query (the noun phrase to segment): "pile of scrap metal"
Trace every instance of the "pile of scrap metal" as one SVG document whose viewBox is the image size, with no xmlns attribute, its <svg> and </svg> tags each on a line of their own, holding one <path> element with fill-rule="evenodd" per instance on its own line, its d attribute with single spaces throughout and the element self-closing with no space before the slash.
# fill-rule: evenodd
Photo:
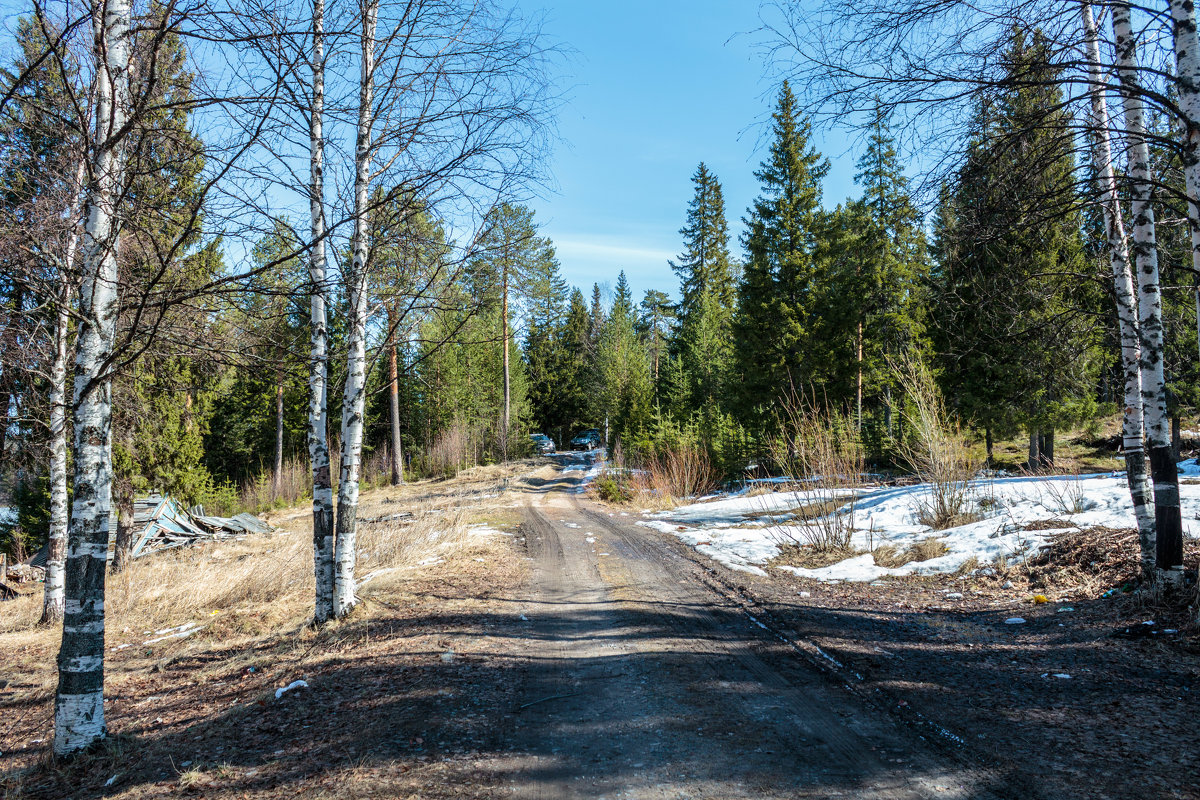
<svg viewBox="0 0 1200 800">
<path fill-rule="evenodd" d="M 201 506 L 186 510 L 170 496 L 155 495 L 135 500 L 130 556 L 134 558 L 157 552 L 207 541 L 241 538 L 247 534 L 272 532 L 272 528 L 252 514 L 242 513 L 230 518 L 204 515 Z M 34 580 L 41 580 L 47 557 L 47 548 L 43 547 L 37 554 L 20 566 L 37 570 Z M 110 528 L 108 560 L 112 561 L 114 555 L 117 521 L 115 512 L 110 518 Z"/>
<path fill-rule="evenodd" d="M 203 507 L 197 507 L 190 511 L 181 507 L 171 496 L 152 496 L 135 501 L 131 557 L 135 558 L 152 553 L 205 541 L 238 538 L 250 533 L 267 533 L 273 529 L 251 514 L 245 513 L 229 518 L 203 515 Z M 115 523 L 111 529 L 115 535 Z"/>
<path fill-rule="evenodd" d="M 0 599 L 9 599 L 24 593 L 21 588 L 21 584 L 38 582 L 44 580 L 44 569 L 21 563 L 10 564 L 4 554 L 0 554 Z"/>
</svg>

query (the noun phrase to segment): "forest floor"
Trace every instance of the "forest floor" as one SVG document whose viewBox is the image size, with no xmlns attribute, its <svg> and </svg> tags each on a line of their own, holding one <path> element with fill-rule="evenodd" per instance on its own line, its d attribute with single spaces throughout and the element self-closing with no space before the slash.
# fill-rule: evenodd
<svg viewBox="0 0 1200 800">
<path fill-rule="evenodd" d="M 1191 742 L 1200 683 L 1200 650 L 1194 629 L 1177 638 L 1115 638 L 1113 632 L 1154 616 L 1162 626 L 1184 624 L 1128 598 L 1026 606 L 955 576 L 888 580 L 882 585 L 816 583 L 771 569 L 764 577 L 729 571 L 668 535 L 637 526 L 627 512 L 594 504 L 578 493 L 579 474 L 542 461 L 448 482 L 364 494 L 364 517 L 379 519 L 405 510 L 454 509 L 444 526 L 459 531 L 398 561 L 362 588 L 363 603 L 350 618 L 315 633 L 303 626 L 303 589 L 274 612 L 246 598 L 206 620 L 201 634 L 115 650 L 109 658 L 109 745 L 65 765 L 48 759 L 54 643 L 52 631 L 0 627 L 0 791 L 4 798 L 570 798 L 910 798 L 1200 798 L 1194 779 L 1200 764 Z M 305 534 L 305 511 L 296 509 L 274 519 L 295 536 L 264 539 L 274 547 Z M 440 527 L 431 512 L 424 540 Z M 965 594 L 962 602 L 946 603 L 949 590 Z M 308 684 L 276 696 L 296 679 Z M 1003 624 L 1019 612 L 1026 625 Z M 193 567 L 212 556 L 196 550 Z"/>
</svg>

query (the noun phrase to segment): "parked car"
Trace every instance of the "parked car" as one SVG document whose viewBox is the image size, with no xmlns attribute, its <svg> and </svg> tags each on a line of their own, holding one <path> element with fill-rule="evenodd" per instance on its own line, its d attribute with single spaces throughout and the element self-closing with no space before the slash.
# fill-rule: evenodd
<svg viewBox="0 0 1200 800">
<path fill-rule="evenodd" d="M 536 453 L 543 454 L 552 454 L 556 452 L 556 447 L 554 442 L 551 438 L 544 434 L 538 433 L 529 435 Z"/>
<path fill-rule="evenodd" d="M 595 449 L 601 446 L 602 438 L 598 429 L 585 429 L 577 434 L 571 442 L 572 449 L 581 451 Z"/>
</svg>

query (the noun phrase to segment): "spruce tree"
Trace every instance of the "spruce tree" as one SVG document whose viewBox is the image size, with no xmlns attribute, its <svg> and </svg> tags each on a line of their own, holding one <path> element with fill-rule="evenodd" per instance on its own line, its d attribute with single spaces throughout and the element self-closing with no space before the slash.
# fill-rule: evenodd
<svg viewBox="0 0 1200 800">
<path fill-rule="evenodd" d="M 762 188 L 746 220 L 747 231 L 743 239 L 747 254 L 734 324 L 739 411 L 747 422 L 761 423 L 769 416 L 770 403 L 797 387 L 812 386 L 827 360 L 813 347 L 819 325 L 818 268 L 815 254 L 821 222 L 820 182 L 828 171 L 828 162 L 811 147 L 811 123 L 799 114 L 791 87 L 784 81 L 773 116 L 772 141 L 767 158 L 755 174 Z"/>
<path fill-rule="evenodd" d="M 702 162 L 693 177 L 694 195 L 688 206 L 687 220 L 680 232 L 684 239 L 684 251 L 672 265 L 681 282 L 680 321 L 673 347 L 681 361 L 675 367 L 683 373 L 683 385 L 689 411 L 715 402 L 724 394 L 723 386 L 732 353 L 731 332 L 736 289 L 733 264 L 728 250 L 728 232 L 721 185 Z"/>
<path fill-rule="evenodd" d="M 889 362 L 901 354 L 919 354 L 925 348 L 925 292 L 923 286 L 927 273 L 926 244 L 922 218 L 914 203 L 884 114 L 877 108 L 866 150 L 857 163 L 856 181 L 864 187 L 864 196 L 847 212 L 856 218 L 858 253 L 852 258 L 854 277 L 838 294 L 854 303 L 855 405 L 860 421 L 864 396 L 883 404 L 886 428 L 891 435 L 894 383 Z"/>
<path fill-rule="evenodd" d="M 681 281 L 680 317 L 685 323 L 698 306 L 702 294 L 710 292 L 727 307 L 732 307 L 736 291 L 729 248 L 729 236 L 721 184 L 702 162 L 692 178 L 695 193 L 689 204 L 685 225 L 679 231 L 684 241 L 684 251 L 670 265 Z"/>
<path fill-rule="evenodd" d="M 937 223 L 936 328 L 945 390 L 964 416 L 990 432 L 1007 434 L 1020 425 L 1031 434 L 1030 467 L 1053 464 L 1054 430 L 1093 414 L 1097 359 L 1095 319 L 1102 298 L 1091 284 L 1077 279 L 1085 270 L 1081 215 L 1077 212 L 1070 124 L 1060 87 L 1052 80 L 1027 80 L 1030 74 L 1043 71 L 1049 79 L 1061 72 L 1050 59 L 1050 49 L 1043 36 L 1015 31 L 1004 55 L 1008 77 L 978 109 L 969 151 Z"/>
<path fill-rule="evenodd" d="M 653 396 L 648 353 L 637 333 L 635 315 L 627 279 L 623 270 L 619 276 L 613 304 L 601 330 L 596 356 L 595 376 L 596 380 L 595 407 L 597 421 L 608 426 L 611 439 L 610 446 L 619 441 L 630 442 L 644 431 L 649 422 Z"/>
<path fill-rule="evenodd" d="M 676 316 L 676 307 L 671 303 L 668 295 L 660 290 L 647 290 L 639 306 L 638 331 L 646 344 L 652 363 L 652 377 L 657 387 L 661 364 L 672 334 L 672 329 Z"/>
</svg>

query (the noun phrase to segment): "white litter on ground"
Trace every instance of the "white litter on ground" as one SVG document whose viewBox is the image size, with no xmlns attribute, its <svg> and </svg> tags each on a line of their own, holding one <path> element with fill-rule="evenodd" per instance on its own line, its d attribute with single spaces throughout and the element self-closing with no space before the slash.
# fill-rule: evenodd
<svg viewBox="0 0 1200 800">
<path fill-rule="evenodd" d="M 284 687 L 278 688 L 275 693 L 275 699 L 280 699 L 285 694 L 293 690 L 300 688 L 308 688 L 307 682 L 303 680 L 297 680 Z"/>
<path fill-rule="evenodd" d="M 981 520 L 937 532 L 916 520 L 919 503 L 931 491 L 926 483 L 909 486 L 869 486 L 845 491 L 847 502 L 837 513 L 849 513 L 853 499 L 853 529 L 851 546 L 858 554 L 826 567 L 810 569 L 781 565 L 776 568 L 816 580 L 869 582 L 888 576 L 955 572 L 974 558 L 981 567 L 996 560 L 1017 558 L 1035 553 L 1054 534 L 1080 527 L 1129 528 L 1135 525 L 1128 487 L 1123 472 L 1096 475 L 999 477 L 976 480 L 971 485 L 971 509 Z M 748 496 L 745 491 L 710 502 L 697 503 L 647 515 L 640 524 L 672 535 L 729 568 L 762 575 L 764 566 L 779 554 L 782 544 L 807 542 L 813 523 L 798 520 L 795 511 L 825 498 L 815 491 L 803 489 Z M 929 537 L 937 537 L 947 551 L 936 558 L 889 568 L 876 565 L 869 550 L 886 544 L 902 550 Z M 1195 538 L 1200 532 L 1200 484 L 1180 483 L 1185 535 Z M 1029 522 L 1062 521 L 1062 527 L 1031 531 L 1022 530 Z M 1193 459 L 1180 463 L 1180 475 L 1200 475 L 1200 465 Z"/>
<path fill-rule="evenodd" d="M 143 646 L 168 640 L 185 638 L 201 630 L 207 626 L 194 622 L 190 622 L 174 628 L 163 629 L 155 632 L 157 634 L 164 634 L 143 642 Z"/>
</svg>

